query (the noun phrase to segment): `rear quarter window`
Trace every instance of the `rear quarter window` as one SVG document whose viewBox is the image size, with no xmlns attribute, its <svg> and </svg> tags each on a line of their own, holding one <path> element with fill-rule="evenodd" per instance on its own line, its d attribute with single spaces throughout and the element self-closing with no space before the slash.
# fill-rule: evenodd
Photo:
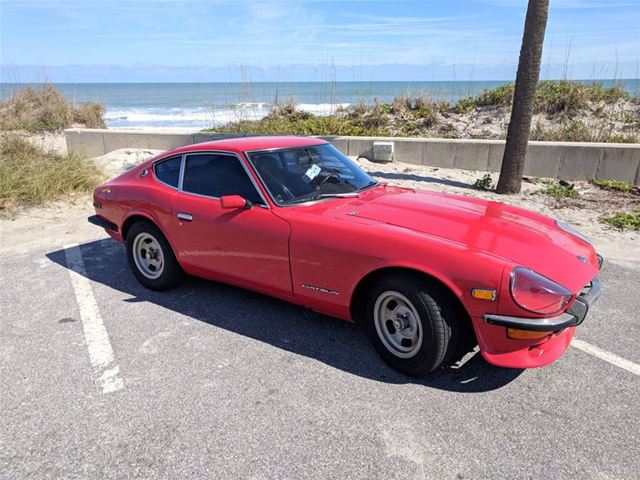
<svg viewBox="0 0 640 480">
<path fill-rule="evenodd" d="M 182 157 L 178 156 L 156 163 L 154 167 L 154 172 L 158 180 L 163 183 L 174 188 L 178 188 L 179 184 L 180 170 Z"/>
</svg>

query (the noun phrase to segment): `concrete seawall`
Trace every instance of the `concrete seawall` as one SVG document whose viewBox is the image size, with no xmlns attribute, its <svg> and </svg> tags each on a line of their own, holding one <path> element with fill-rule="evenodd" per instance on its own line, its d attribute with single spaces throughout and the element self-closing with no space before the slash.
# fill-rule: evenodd
<svg viewBox="0 0 640 480">
<path fill-rule="evenodd" d="M 640 185 L 640 144 L 577 143 L 567 142 L 529 142 L 525 175 L 573 180 L 586 180 L 594 178 L 619 180 Z M 373 141 L 392 141 L 395 148 L 394 161 L 439 167 L 492 171 L 499 171 L 504 149 L 504 140 L 477 140 L 420 138 L 348 137 L 332 136 L 323 138 L 329 141 L 346 155 L 372 157 Z M 246 136 L 242 134 L 227 134 L 211 132 L 158 132 L 88 129 L 69 129 L 65 131 L 68 151 L 92 157 L 102 155 L 111 151 L 124 148 L 143 148 L 165 150 L 186 145 L 231 137 Z"/>
</svg>

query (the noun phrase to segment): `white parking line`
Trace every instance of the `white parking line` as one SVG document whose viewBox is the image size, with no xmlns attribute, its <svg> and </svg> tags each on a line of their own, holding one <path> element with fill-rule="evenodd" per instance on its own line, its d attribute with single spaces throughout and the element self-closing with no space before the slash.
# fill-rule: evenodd
<svg viewBox="0 0 640 480">
<path fill-rule="evenodd" d="M 124 381 L 119 375 L 119 368 L 115 363 L 113 350 L 96 302 L 91 284 L 87 276 L 85 267 L 78 243 L 64 246 L 67 263 L 83 326 L 84 334 L 91 363 L 96 370 L 97 376 L 97 381 L 101 386 L 103 393 L 111 393 L 124 387 Z"/>
<path fill-rule="evenodd" d="M 583 341 L 574 338 L 571 343 L 572 346 L 603 360 L 625 370 L 640 376 L 640 365 L 630 361 Z"/>
</svg>

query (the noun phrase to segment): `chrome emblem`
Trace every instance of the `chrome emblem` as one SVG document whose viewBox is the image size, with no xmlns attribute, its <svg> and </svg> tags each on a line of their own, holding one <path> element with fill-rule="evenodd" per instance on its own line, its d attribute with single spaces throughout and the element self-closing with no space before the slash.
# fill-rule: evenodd
<svg viewBox="0 0 640 480">
<path fill-rule="evenodd" d="M 302 284 L 302 288 L 310 289 L 317 292 L 335 295 L 339 295 L 339 292 L 335 290 L 328 289 L 307 284 Z"/>
<path fill-rule="evenodd" d="M 590 263 L 589 262 L 587 258 L 581 255 L 578 255 L 577 258 L 582 262 L 586 264 Z"/>
</svg>

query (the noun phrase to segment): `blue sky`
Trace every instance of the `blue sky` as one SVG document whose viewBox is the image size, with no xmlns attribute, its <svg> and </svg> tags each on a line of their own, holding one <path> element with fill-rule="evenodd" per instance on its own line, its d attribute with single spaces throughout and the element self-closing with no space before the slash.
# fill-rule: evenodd
<svg viewBox="0 0 640 480">
<path fill-rule="evenodd" d="M 512 79 L 515 74 L 526 8 L 526 0 L 428 1 L 201 1 L 0 0 L 2 81 L 237 81 L 249 77 L 252 81 L 351 80 L 469 80 Z M 640 74 L 640 1 L 551 0 L 542 70 L 542 78 L 637 78 Z"/>
</svg>

